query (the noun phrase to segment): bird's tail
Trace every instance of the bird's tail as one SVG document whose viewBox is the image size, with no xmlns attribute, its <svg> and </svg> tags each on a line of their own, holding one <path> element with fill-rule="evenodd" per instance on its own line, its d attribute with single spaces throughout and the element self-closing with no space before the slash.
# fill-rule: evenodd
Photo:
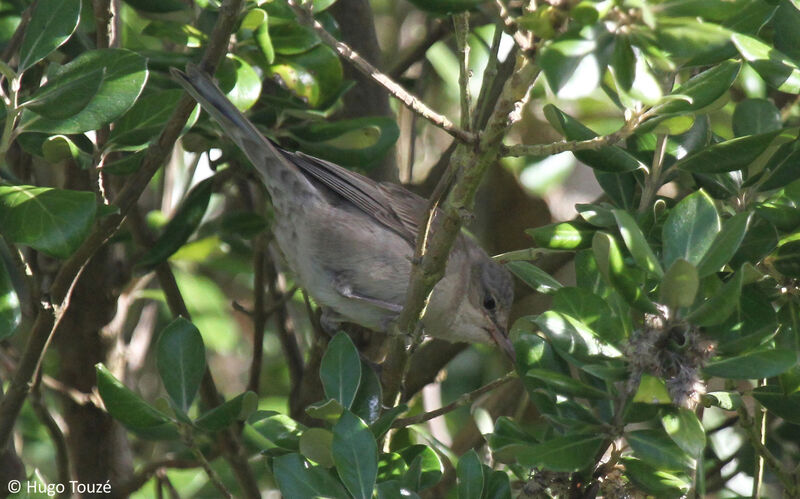
<svg viewBox="0 0 800 499">
<path fill-rule="evenodd" d="M 267 139 L 259 132 L 253 123 L 244 116 L 222 92 L 210 76 L 193 65 L 188 65 L 185 72 L 171 67 L 171 72 L 180 85 L 219 123 L 225 133 L 235 141 L 259 172 L 268 188 L 272 191 L 279 176 L 279 171 L 287 168 L 296 171 L 296 167 Z"/>
</svg>

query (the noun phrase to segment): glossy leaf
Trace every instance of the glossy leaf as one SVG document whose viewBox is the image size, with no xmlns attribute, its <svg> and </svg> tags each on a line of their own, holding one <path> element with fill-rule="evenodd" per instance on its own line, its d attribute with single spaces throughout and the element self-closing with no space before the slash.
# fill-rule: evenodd
<svg viewBox="0 0 800 499">
<path fill-rule="evenodd" d="M 664 429 L 673 441 L 682 449 L 690 455 L 696 458 L 700 457 L 705 449 L 706 441 L 706 435 L 702 424 L 695 413 L 688 409 L 682 408 L 678 408 L 674 410 L 666 412 L 661 418 L 661 422 Z"/>
<path fill-rule="evenodd" d="M 636 394 L 632 397 L 634 402 L 648 404 L 672 404 L 672 399 L 667 389 L 666 384 L 663 379 L 646 373 L 642 375 Z"/>
<path fill-rule="evenodd" d="M 739 137 L 776 131 L 782 129 L 782 122 L 780 112 L 771 102 L 765 99 L 745 99 L 737 104 L 733 116 L 733 130 L 735 135 Z"/>
<path fill-rule="evenodd" d="M 641 284 L 631 274 L 631 269 L 625 265 L 622 253 L 614 237 L 604 232 L 598 232 L 594 235 L 592 248 L 600 271 L 607 283 L 611 286 L 630 304 L 645 311 L 654 312 L 656 308 L 643 291 Z"/>
<path fill-rule="evenodd" d="M 260 96 L 262 84 L 258 74 L 251 65 L 241 58 L 234 55 L 229 55 L 221 63 L 216 75 L 219 81 L 219 87 L 240 111 L 245 111 L 253 106 Z"/>
<path fill-rule="evenodd" d="M 81 5 L 81 0 L 40 0 L 33 11 L 20 46 L 20 53 L 18 71 L 21 73 L 54 51 L 67 41 L 77 26 L 80 17 Z"/>
<path fill-rule="evenodd" d="M 272 467 L 276 482 L 283 496 L 300 499 L 315 499 L 321 497 L 330 497 L 338 499 L 345 499 L 349 496 L 340 483 L 326 470 L 321 467 L 308 465 L 299 454 L 293 453 L 274 458 Z"/>
<path fill-rule="evenodd" d="M 658 114 L 680 113 L 700 110 L 714 103 L 728 91 L 739 73 L 741 66 L 740 62 L 726 61 L 691 78 L 672 92 L 664 104 L 657 106 Z"/>
<path fill-rule="evenodd" d="M 732 379 L 760 379 L 775 376 L 791 368 L 797 361 L 795 352 L 787 350 L 761 350 L 734 357 L 727 357 L 711 361 L 704 367 L 703 371 L 706 375 Z"/>
<path fill-rule="evenodd" d="M 488 499 L 511 499 L 511 486 L 508 474 L 504 471 L 498 470 L 491 471 L 488 467 L 484 468 L 486 474 L 485 497 Z"/>
<path fill-rule="evenodd" d="M 740 394 L 736 392 L 723 392 L 719 391 L 717 392 L 711 392 L 702 396 L 702 399 L 705 405 L 718 407 L 727 411 L 735 411 L 742 405 L 742 399 Z"/>
<path fill-rule="evenodd" d="M 625 339 L 630 332 L 631 327 L 611 309 L 607 301 L 591 291 L 582 287 L 565 287 L 558 290 L 554 295 L 550 309 L 570 316 L 580 321 L 597 334 L 602 339 L 612 344 L 616 344 Z"/>
<path fill-rule="evenodd" d="M 98 391 L 109 414 L 126 427 L 143 438 L 156 439 L 178 439 L 177 426 L 163 413 L 152 407 L 113 376 L 104 365 L 97 363 L 95 367 Z"/>
<path fill-rule="evenodd" d="M 162 129 L 169 119 L 183 94 L 183 90 L 175 89 L 168 89 L 143 96 L 117 121 L 109 137 L 112 147 L 116 149 L 134 146 L 143 146 L 158 136 Z M 185 128 L 188 129 L 194 122 L 198 114 L 197 108 L 189 119 Z"/>
<path fill-rule="evenodd" d="M 752 217 L 752 212 L 743 212 L 735 215 L 723 223 L 721 231 L 716 235 L 708 250 L 697 265 L 698 276 L 702 278 L 719 271 L 723 266 L 729 262 L 740 246 L 743 240 Z"/>
<path fill-rule="evenodd" d="M 299 449 L 299 440 L 306 427 L 288 416 L 273 412 L 259 411 L 252 415 L 249 419 L 250 426 L 269 441 L 282 448 L 295 451 Z"/>
<path fill-rule="evenodd" d="M 19 298 L 14 288 L 5 265 L 1 260 L 0 263 L 0 341 L 13 335 L 20 322 L 21 312 Z"/>
<path fill-rule="evenodd" d="M 659 277 L 664 275 L 663 270 L 645 237 L 634 218 L 626 211 L 616 209 L 612 211 L 616 220 L 621 235 L 625 243 L 638 266 L 644 270 Z"/>
<path fill-rule="evenodd" d="M 537 445 L 521 447 L 517 455 L 518 462 L 524 466 L 543 468 L 553 471 L 571 472 L 580 470 L 592 465 L 606 437 L 601 434 L 584 434 L 578 433 L 563 436 L 552 439 Z"/>
<path fill-rule="evenodd" d="M 688 469 L 692 464 L 692 459 L 662 430 L 655 430 L 645 429 L 626 433 L 625 437 L 635 456 L 652 465 L 666 471 L 679 471 Z"/>
<path fill-rule="evenodd" d="M 137 53 L 123 49 L 105 49 L 86 51 L 63 67 L 52 78 L 52 86 L 68 85 L 94 71 L 104 71 L 102 83 L 87 104 L 76 114 L 60 119 L 48 119 L 29 112 L 24 112 L 20 126 L 25 131 L 36 131 L 66 134 L 79 133 L 98 129 L 116 119 L 128 110 L 140 95 L 148 76 L 145 59 Z M 82 94 L 87 91 L 83 87 Z"/>
<path fill-rule="evenodd" d="M 159 237 L 150 249 L 141 257 L 135 266 L 141 271 L 149 271 L 165 261 L 183 246 L 195 231 L 204 217 L 213 190 L 214 178 L 210 177 L 194 186 L 186 196 L 173 217 L 167 224 Z"/>
<path fill-rule="evenodd" d="M 352 404 L 350 408 L 352 412 L 358 416 L 368 424 L 372 424 L 379 418 L 382 407 L 382 388 L 378 376 L 372 368 L 365 362 L 361 360 L 361 376 L 359 386 Z"/>
<path fill-rule="evenodd" d="M 661 302 L 671 308 L 687 307 L 693 304 L 699 287 L 699 279 L 697 270 L 692 264 L 681 258 L 674 261 L 664 276 L 660 285 L 660 298 Z"/>
<path fill-rule="evenodd" d="M 183 10 L 187 8 L 188 5 L 179 0 L 123 0 L 128 4 L 138 10 L 151 13 L 168 13 Z"/>
<path fill-rule="evenodd" d="M 582 162 L 595 169 L 606 172 L 616 173 L 636 170 L 644 165 L 628 152 L 617 146 L 607 146 L 592 150 L 574 151 L 573 154 Z M 552 126 L 568 140 L 585 140 L 595 138 L 597 134 L 554 106 L 547 104 L 544 109 L 545 116 Z"/>
<path fill-rule="evenodd" d="M 572 377 L 557 373 L 544 369 L 529 369 L 525 375 L 539 381 L 561 395 L 594 399 L 599 399 L 610 398 L 609 394 L 599 389 L 595 388 Z"/>
<path fill-rule="evenodd" d="M 780 387 L 773 385 L 756 387 L 753 391 L 753 397 L 757 400 L 771 413 L 793 424 L 800 425 L 800 392 L 796 392 L 788 395 L 784 394 Z"/>
<path fill-rule="evenodd" d="M 795 240 L 784 244 L 780 245 L 774 255 L 770 256 L 770 261 L 773 267 L 779 272 L 785 276 L 793 278 L 800 278 L 800 240 Z"/>
<path fill-rule="evenodd" d="M 671 473 L 650 465 L 642 460 L 627 457 L 622 459 L 625 469 L 625 474 L 636 486 L 654 497 L 666 499 L 676 499 L 684 497 L 691 487 L 691 482 L 685 475 L 681 475 Z"/>
<path fill-rule="evenodd" d="M 610 41 L 608 37 L 601 34 L 594 39 L 561 39 L 544 46 L 538 59 L 540 65 L 551 87 L 555 93 L 564 98 L 575 98 L 587 95 L 598 86 L 605 68 L 606 50 Z"/>
<path fill-rule="evenodd" d="M 537 246 L 550 249 L 557 249 L 570 250 L 583 249 L 591 247 L 591 240 L 595 229 L 580 222 L 560 222 L 526 230 L 525 233 L 532 237 Z"/>
<path fill-rule="evenodd" d="M 38 89 L 34 94 L 21 105 L 45 118 L 57 120 L 71 117 L 83 109 L 94 98 L 104 79 L 104 68 L 98 68 L 83 74 L 76 74 L 68 73 L 69 77 L 57 77 Z"/>
<path fill-rule="evenodd" d="M 560 354 L 568 358 L 585 361 L 596 360 L 596 355 L 602 355 L 615 357 L 620 355 L 615 348 L 600 341 L 594 332 L 578 321 L 566 315 L 552 311 L 548 311 L 536 317 L 535 322 L 550 340 L 552 346 Z"/>
<path fill-rule="evenodd" d="M 353 403 L 360 385 L 362 376 L 361 363 L 358 352 L 347 334 L 340 331 L 329 343 L 320 365 L 320 376 L 325 394 L 329 398 L 337 400 L 345 409 L 349 409 Z"/>
<path fill-rule="evenodd" d="M 779 50 L 795 60 L 800 60 L 800 26 L 800 8 L 798 8 L 798 0 L 788 0 L 781 0 L 775 15 L 772 19 L 772 23 L 774 28 L 774 35 L 773 39 L 775 47 Z M 796 4 L 792 6 L 792 1 Z"/>
<path fill-rule="evenodd" d="M 26 245 L 56 258 L 66 258 L 72 254 L 88 235 L 96 215 L 96 203 L 94 194 L 90 192 L 66 190 L 20 185 L 0 185 L 0 233 L 11 242 Z"/>
<path fill-rule="evenodd" d="M 731 315 L 738 305 L 741 293 L 744 272 L 740 270 L 731 277 L 720 290 L 690 313 L 687 320 L 696 325 L 709 327 L 721 324 Z"/>
<path fill-rule="evenodd" d="M 664 224 L 662 233 L 663 249 L 663 262 L 666 267 L 671 266 L 679 257 L 694 265 L 698 265 L 709 250 L 714 240 L 721 229 L 721 222 L 717 211 L 711 198 L 704 191 L 698 191 L 686 197 L 672 209 Z"/>
<path fill-rule="evenodd" d="M 317 122 L 301 129 L 292 130 L 291 136 L 296 140 L 304 152 L 333 162 L 342 166 L 363 168 L 371 166 L 382 159 L 394 145 L 399 135 L 399 129 L 394 119 L 383 117 L 366 117 L 334 122 Z"/>
<path fill-rule="evenodd" d="M 349 411 L 345 411 L 339 420 L 333 428 L 333 439 L 332 450 L 337 472 L 348 491 L 357 499 L 367 499 L 371 498 L 376 479 L 378 455 L 377 444 L 372 433 L 364 422 Z"/>
<path fill-rule="evenodd" d="M 328 422 L 333 423 L 338 420 L 345 408 L 335 399 L 327 399 L 329 400 L 308 405 L 305 409 L 306 414 L 313 418 L 322 420 Z"/>
<path fill-rule="evenodd" d="M 390 429 L 393 422 L 402 414 L 408 410 L 408 406 L 404 404 L 399 405 L 386 410 L 375 422 L 371 424 L 370 428 L 376 439 L 381 438 Z"/>
<path fill-rule="evenodd" d="M 731 44 L 730 39 L 733 32 L 717 24 L 699 21 L 695 19 L 681 18 L 664 18 L 659 21 L 658 27 L 655 33 L 657 46 L 672 56 L 672 58 L 687 65 L 708 65 L 715 64 L 731 57 L 736 53 Z"/>
<path fill-rule="evenodd" d="M 183 317 L 178 317 L 173 321 L 161 332 L 157 344 L 157 355 L 156 362 L 159 374 L 166 390 L 171 399 L 184 413 L 188 411 L 196 395 L 206 368 L 205 349 L 202 337 L 196 327 Z"/>
<path fill-rule="evenodd" d="M 204 431 L 211 432 L 218 432 L 238 421 L 246 420 L 256 410 L 258 403 L 258 397 L 254 392 L 248 391 L 225 402 L 203 414 L 194 421 L 194 425 Z"/>
<path fill-rule="evenodd" d="M 457 478 L 458 482 L 457 489 L 458 499 L 470 499 L 480 497 L 483 489 L 483 473 L 481 461 L 474 449 L 469 450 L 459 458 L 457 469 Z"/>
<path fill-rule="evenodd" d="M 55 135 L 50 137 L 42 143 L 42 155 L 47 162 L 52 163 L 57 163 L 66 160 L 78 160 L 80 157 L 80 149 L 72 141 L 69 137 L 62 135 Z"/>
<path fill-rule="evenodd" d="M 431 447 L 421 444 L 417 444 L 405 448 L 398 451 L 408 465 L 408 469 L 400 482 L 412 490 L 419 491 L 429 488 L 438 483 L 442 476 L 444 470 L 443 465 L 438 455 Z"/>
<path fill-rule="evenodd" d="M 343 71 L 339 58 L 329 47 L 320 45 L 309 51 L 290 57 L 276 57 L 275 63 L 267 68 L 268 76 L 276 80 L 293 95 L 312 108 L 323 108 L 330 105 L 332 99 L 337 96 L 338 91 L 342 83 Z"/>
<path fill-rule="evenodd" d="M 755 160 L 772 145 L 774 140 L 781 134 L 779 130 L 755 135 L 740 137 L 715 144 L 686 157 L 675 163 L 675 167 L 686 171 L 698 173 L 720 173 L 743 169 Z"/>
<path fill-rule="evenodd" d="M 787 93 L 800 93 L 800 64 L 769 45 L 756 38 L 742 34 L 737 33 L 732 36 L 732 41 L 742 56 L 770 86 Z"/>
<path fill-rule="evenodd" d="M 554 292 L 563 286 L 548 274 L 531 263 L 519 261 L 512 261 L 505 266 L 515 275 L 532 288 L 541 293 L 549 294 Z"/>
<path fill-rule="evenodd" d="M 299 445 L 300 451 L 304 456 L 326 468 L 330 468 L 334 466 L 332 451 L 333 434 L 330 430 L 322 428 L 309 428 L 303 432 L 300 438 Z"/>
</svg>

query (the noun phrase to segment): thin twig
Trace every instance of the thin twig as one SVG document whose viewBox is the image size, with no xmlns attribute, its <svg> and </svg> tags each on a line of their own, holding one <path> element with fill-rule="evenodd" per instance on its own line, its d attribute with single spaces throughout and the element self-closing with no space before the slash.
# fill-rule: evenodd
<svg viewBox="0 0 800 499">
<path fill-rule="evenodd" d="M 263 355 L 263 346 L 265 330 L 266 316 L 264 308 L 265 298 L 265 285 L 264 278 L 267 255 L 266 238 L 265 234 L 259 234 L 254 241 L 253 266 L 254 277 L 253 282 L 254 308 L 252 316 L 253 330 L 253 351 L 249 373 L 248 390 L 258 394 Z"/>
<path fill-rule="evenodd" d="M 658 191 L 661 186 L 662 180 L 662 167 L 665 154 L 668 135 L 663 133 L 658 135 L 655 149 L 652 167 L 649 173 L 645 178 L 645 182 L 638 210 L 641 214 L 651 207 L 652 202 Z"/>
<path fill-rule="evenodd" d="M 296 0 L 288 0 L 289 5 L 293 9 L 301 24 L 309 26 L 325 44 L 331 47 L 342 57 L 349 61 L 355 68 L 381 85 L 393 96 L 402 102 L 413 111 L 462 142 L 467 143 L 472 143 L 476 141 L 475 135 L 464 130 L 455 125 L 446 117 L 432 110 L 418 98 L 407 91 L 387 75 L 381 72 L 346 44 L 338 40 L 326 31 L 322 25 Z"/>
<path fill-rule="evenodd" d="M 453 15 L 456 42 L 459 54 L 459 81 L 461 112 L 460 123 L 462 128 L 467 131 L 470 131 L 472 123 L 470 115 L 471 111 L 471 97 L 469 85 L 470 74 L 469 63 L 470 48 L 468 43 L 469 31 L 469 11 Z"/>
<path fill-rule="evenodd" d="M 114 490 L 121 497 L 126 497 L 138 490 L 151 478 L 161 470 L 170 469 L 189 469 L 201 467 L 201 463 L 196 460 L 170 457 L 145 464 L 128 480 Z"/>
<path fill-rule="evenodd" d="M 31 18 L 32 12 L 36 7 L 38 0 L 34 0 L 31 4 L 22 14 L 18 25 L 13 35 L 4 48 L 2 54 L 0 54 L 0 60 L 8 63 L 17 51 L 19 48 Z"/>
<path fill-rule="evenodd" d="M 60 427 L 43 402 L 40 388 L 38 386 L 32 390 L 31 397 L 31 404 L 34 411 L 40 421 L 45 427 L 54 445 L 58 483 L 64 484 L 68 483 L 71 477 L 69 457 L 67 447 L 66 440 Z"/>
<path fill-rule="evenodd" d="M 447 24 L 440 19 L 434 19 L 431 26 L 426 35 L 418 44 L 410 48 L 402 54 L 397 56 L 397 61 L 387 72 L 388 76 L 393 79 L 398 79 L 416 62 L 422 59 L 430 47 L 443 38 L 448 32 Z"/>
<path fill-rule="evenodd" d="M 206 458 L 197 446 L 194 441 L 191 427 L 187 426 L 183 428 L 182 435 L 184 444 L 188 447 L 199 463 L 212 483 L 223 496 L 228 499 L 232 499 L 233 496 L 222 481 L 218 474 L 211 466 Z"/>
<path fill-rule="evenodd" d="M 789 475 L 781 462 L 762 442 L 761 435 L 755 425 L 756 423 L 749 413 L 744 405 L 738 407 L 739 421 L 739 426 L 744 429 L 757 456 L 760 456 L 778 478 L 786 489 L 789 496 L 791 496 L 795 493 L 793 479 Z"/>
<path fill-rule="evenodd" d="M 425 413 L 405 418 L 399 418 L 393 422 L 392 428 L 400 428 L 425 422 L 448 413 L 463 406 L 471 403 L 484 394 L 518 377 L 513 370 L 504 376 L 493 381 L 471 392 L 463 394 L 451 403 L 441 408 Z"/>
</svg>

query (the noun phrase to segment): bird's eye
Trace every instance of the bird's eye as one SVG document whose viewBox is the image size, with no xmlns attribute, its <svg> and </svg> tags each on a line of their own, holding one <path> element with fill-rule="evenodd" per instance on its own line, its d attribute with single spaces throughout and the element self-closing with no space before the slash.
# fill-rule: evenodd
<svg viewBox="0 0 800 499">
<path fill-rule="evenodd" d="M 495 301 L 493 297 L 489 296 L 489 297 L 484 298 L 483 305 L 484 308 L 488 310 L 494 310 L 496 305 Z"/>
</svg>

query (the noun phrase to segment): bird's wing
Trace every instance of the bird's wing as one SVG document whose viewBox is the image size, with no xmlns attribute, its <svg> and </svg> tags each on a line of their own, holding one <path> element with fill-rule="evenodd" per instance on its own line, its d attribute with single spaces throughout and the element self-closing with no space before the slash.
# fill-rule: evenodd
<svg viewBox="0 0 800 499">
<path fill-rule="evenodd" d="M 294 153 L 283 151 L 301 170 L 316 181 L 324 185 L 371 217 L 399 235 L 413 245 L 416 237 L 418 227 L 424 214 L 426 203 L 424 199 L 395 184 L 379 183 L 335 164 L 300 152 Z"/>
</svg>

